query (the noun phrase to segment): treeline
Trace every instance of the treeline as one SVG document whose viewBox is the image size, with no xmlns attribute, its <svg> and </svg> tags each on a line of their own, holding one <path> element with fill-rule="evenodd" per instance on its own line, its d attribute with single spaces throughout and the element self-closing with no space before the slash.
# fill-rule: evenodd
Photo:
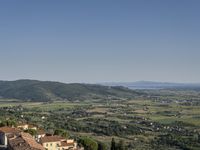
<svg viewBox="0 0 200 150">
<path fill-rule="evenodd" d="M 125 145 L 123 140 L 121 140 L 117 143 L 113 137 L 112 140 L 110 144 L 111 145 L 108 145 L 104 143 L 97 141 L 94 140 L 94 139 L 87 137 L 81 137 L 79 140 L 79 144 L 81 144 L 85 149 L 86 150 L 126 150 L 128 149 Z"/>
<path fill-rule="evenodd" d="M 0 120 L 0 127 L 8 126 L 11 127 L 16 127 L 17 124 L 15 120 Z"/>
<path fill-rule="evenodd" d="M 52 114 L 47 120 L 48 123 L 47 123 L 44 125 L 46 129 L 53 128 L 51 129 L 59 128 L 64 129 L 69 131 L 80 132 L 85 132 L 90 133 L 88 132 L 94 133 L 98 135 L 114 136 L 118 136 L 122 137 L 128 135 L 136 135 L 141 133 L 142 131 L 140 127 L 135 124 L 121 123 L 117 121 L 113 121 L 108 119 L 88 118 L 87 119 L 79 120 L 78 121 L 74 119 L 67 119 L 65 115 L 65 117 L 62 117 L 62 115 L 57 116 L 59 115 Z M 54 120 L 54 122 L 53 122 L 50 120 Z"/>
<path fill-rule="evenodd" d="M 170 147 L 179 147 L 181 149 L 185 150 L 189 150 L 193 149 L 195 150 L 199 149 L 200 145 L 200 135 L 198 134 L 197 133 L 192 135 L 188 137 L 187 138 L 176 134 L 171 133 L 164 135 L 160 135 L 152 141 L 151 146 L 155 149 L 160 149 L 164 146 L 169 148 Z"/>
</svg>

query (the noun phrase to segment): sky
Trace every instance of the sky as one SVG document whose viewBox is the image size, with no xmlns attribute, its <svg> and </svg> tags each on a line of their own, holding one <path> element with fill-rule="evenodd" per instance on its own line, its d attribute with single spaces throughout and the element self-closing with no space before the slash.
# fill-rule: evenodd
<svg viewBox="0 0 200 150">
<path fill-rule="evenodd" d="M 74 82 L 88 83 L 105 82 L 131 82 L 143 80 L 169 82 L 200 82 L 200 1 L 198 0 L 108 0 L 9 0 L 0 0 L 0 80 L 34 79 L 41 80 L 57 81 L 69 83 Z"/>
</svg>

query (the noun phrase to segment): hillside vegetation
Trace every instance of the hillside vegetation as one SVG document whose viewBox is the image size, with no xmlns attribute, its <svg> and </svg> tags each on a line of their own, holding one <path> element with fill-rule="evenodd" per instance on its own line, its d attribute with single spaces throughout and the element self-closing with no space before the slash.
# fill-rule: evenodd
<svg viewBox="0 0 200 150">
<path fill-rule="evenodd" d="M 141 93 L 122 87 L 112 87 L 99 85 L 91 84 L 80 84 L 78 83 L 68 84 L 57 82 L 44 81 L 30 80 L 19 80 L 15 81 L 0 81 L 0 97 L 2 98 L 15 99 L 23 100 L 38 101 L 43 101 L 64 100 L 68 100 L 72 101 L 77 100 L 84 100 L 97 99 L 95 100 L 102 99 L 117 99 L 132 98 L 141 94 Z"/>
</svg>

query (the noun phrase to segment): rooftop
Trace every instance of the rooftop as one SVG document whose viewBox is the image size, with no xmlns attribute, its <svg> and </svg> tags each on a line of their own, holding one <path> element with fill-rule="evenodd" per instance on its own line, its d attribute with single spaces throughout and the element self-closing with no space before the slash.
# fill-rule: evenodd
<svg viewBox="0 0 200 150">
<path fill-rule="evenodd" d="M 15 128 L 9 127 L 1 127 L 0 130 L 0 132 L 7 133 L 17 133 L 22 132 L 20 130 Z"/>
<path fill-rule="evenodd" d="M 41 138 L 41 143 L 55 142 L 61 141 L 66 139 L 59 136 L 46 136 Z"/>
<path fill-rule="evenodd" d="M 59 147 L 64 147 L 68 146 L 66 147 L 70 146 L 74 146 L 74 142 L 72 143 L 67 143 L 67 141 L 61 141 L 61 146 Z"/>
<path fill-rule="evenodd" d="M 30 134 L 26 133 L 23 133 L 22 131 L 21 135 L 15 138 L 9 139 L 9 146 L 14 150 L 45 150 L 42 145 L 38 144 Z"/>
</svg>

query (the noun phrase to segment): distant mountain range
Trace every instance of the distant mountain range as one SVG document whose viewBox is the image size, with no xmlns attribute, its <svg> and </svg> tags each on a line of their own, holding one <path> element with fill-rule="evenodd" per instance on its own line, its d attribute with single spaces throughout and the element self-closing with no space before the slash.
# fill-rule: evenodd
<svg viewBox="0 0 200 150">
<path fill-rule="evenodd" d="M 13 99 L 25 100 L 34 101 L 44 101 L 65 100 L 73 101 L 80 100 L 78 101 L 83 100 L 102 99 L 100 100 L 107 99 L 114 99 L 127 98 L 131 98 L 135 96 L 140 95 L 140 93 L 130 89 L 124 87 L 118 86 L 113 87 L 100 85 L 92 84 L 82 84 L 78 83 L 68 84 L 57 82 L 46 81 L 28 80 L 18 80 L 16 81 L 0 81 L 0 98 Z"/>
<path fill-rule="evenodd" d="M 102 85 L 109 86 L 121 86 L 126 87 L 130 89 L 161 89 L 178 88 L 200 88 L 200 84 L 196 83 L 197 84 L 191 83 L 176 83 L 160 82 L 144 81 L 139 81 L 135 82 L 112 82 L 102 83 Z"/>
<path fill-rule="evenodd" d="M 132 82 L 128 83 L 128 82 L 111 83 L 91 84 L 72 83 L 70 84 L 49 81 L 27 80 L 17 80 L 15 81 L 0 81 L 0 98 L 5 99 L 16 99 L 30 101 L 49 101 L 64 100 L 73 101 L 94 100 L 117 99 L 132 98 L 136 96 L 140 96 L 145 95 L 142 91 L 134 90 L 132 89 L 160 89 L 181 88 L 185 88 L 196 89 L 200 90 L 200 84 L 193 84 L 175 83 L 153 82 L 146 81 Z"/>
</svg>

